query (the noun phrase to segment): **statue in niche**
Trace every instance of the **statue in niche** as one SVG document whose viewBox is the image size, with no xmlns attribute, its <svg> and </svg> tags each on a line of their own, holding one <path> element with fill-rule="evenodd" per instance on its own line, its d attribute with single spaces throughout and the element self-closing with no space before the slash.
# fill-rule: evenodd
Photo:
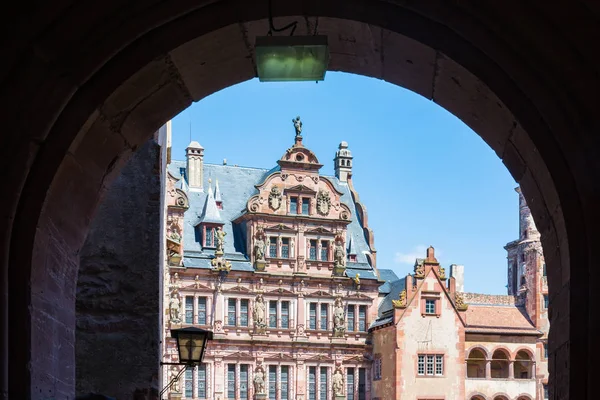
<svg viewBox="0 0 600 400">
<path fill-rule="evenodd" d="M 340 367 L 337 367 L 332 377 L 332 386 L 334 397 L 339 396 L 343 396 L 344 380 L 342 371 Z"/>
<path fill-rule="evenodd" d="M 282 196 L 281 191 L 278 186 L 273 186 L 269 194 L 268 201 L 270 207 L 275 211 L 279 209 L 281 205 L 282 200 Z"/>
<path fill-rule="evenodd" d="M 346 264 L 346 256 L 343 241 L 339 237 L 335 239 L 334 252 L 334 267 L 339 268 L 344 268 Z"/>
<path fill-rule="evenodd" d="M 254 250 L 255 260 L 258 261 L 265 261 L 265 251 L 266 245 L 264 232 L 262 228 L 258 228 L 258 230 L 255 237 L 254 246 Z"/>
<path fill-rule="evenodd" d="M 180 242 L 181 238 L 180 234 L 175 230 L 173 230 L 170 236 L 172 240 L 176 242 Z"/>
<path fill-rule="evenodd" d="M 227 235 L 225 231 L 219 225 L 216 230 L 215 234 L 216 242 L 216 253 L 221 253 L 221 255 L 224 251 L 225 236 Z"/>
<path fill-rule="evenodd" d="M 302 130 L 302 123 L 299 115 L 296 118 L 292 120 L 292 121 L 294 125 L 296 136 L 297 137 L 301 136 Z"/>
<path fill-rule="evenodd" d="M 253 312 L 253 319 L 256 332 L 264 332 L 266 325 L 265 315 L 266 309 L 265 303 L 262 295 L 260 293 L 255 299 L 254 303 Z"/>
<path fill-rule="evenodd" d="M 175 323 L 179 323 L 181 322 L 180 315 L 180 303 L 179 296 L 177 292 L 173 292 L 170 301 L 170 318 L 171 322 Z"/>
<path fill-rule="evenodd" d="M 199 275 L 196 275 L 194 280 L 195 282 L 195 288 L 198 289 L 199 289 L 200 285 L 200 282 Z"/>
<path fill-rule="evenodd" d="M 171 391 L 176 393 L 180 393 L 180 391 L 179 378 L 177 378 L 178 372 L 179 372 L 176 367 L 173 367 L 170 372 L 170 380 L 172 380 Z"/>
<path fill-rule="evenodd" d="M 317 210 L 319 214 L 324 215 L 328 215 L 331 207 L 331 201 L 329 193 L 325 191 L 321 190 L 318 192 L 317 199 Z"/>
<path fill-rule="evenodd" d="M 339 296 L 335 299 L 333 312 L 334 322 L 334 337 L 343 337 L 345 333 L 346 328 L 346 324 L 344 314 L 344 308 L 342 298 L 343 297 Z"/>
<path fill-rule="evenodd" d="M 265 394 L 265 375 L 262 366 L 258 366 L 255 371 L 254 374 L 253 382 L 254 386 L 255 394 Z"/>
</svg>

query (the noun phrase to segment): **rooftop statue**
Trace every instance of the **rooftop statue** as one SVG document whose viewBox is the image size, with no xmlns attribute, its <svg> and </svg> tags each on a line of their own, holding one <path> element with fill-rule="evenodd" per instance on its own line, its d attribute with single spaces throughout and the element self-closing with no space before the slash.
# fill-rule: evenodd
<svg viewBox="0 0 600 400">
<path fill-rule="evenodd" d="M 296 138 L 297 137 L 301 136 L 302 130 L 302 123 L 300 119 L 300 116 L 297 116 L 296 118 L 292 120 L 293 122 L 296 134 Z"/>
</svg>

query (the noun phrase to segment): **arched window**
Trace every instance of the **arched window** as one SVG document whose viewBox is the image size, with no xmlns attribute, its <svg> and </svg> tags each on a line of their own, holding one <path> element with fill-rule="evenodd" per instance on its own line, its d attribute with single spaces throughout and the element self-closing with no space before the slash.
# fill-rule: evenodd
<svg viewBox="0 0 600 400">
<path fill-rule="evenodd" d="M 497 350 L 492 354 L 491 369 L 491 378 L 496 379 L 505 379 L 509 377 L 509 362 L 510 364 L 508 353 L 502 350 Z"/>
<path fill-rule="evenodd" d="M 470 351 L 467 360 L 467 378 L 486 378 L 486 356 L 484 352 L 480 349 L 474 349 Z"/>
<path fill-rule="evenodd" d="M 515 358 L 514 365 L 514 377 L 517 379 L 532 379 L 533 375 L 532 371 L 534 363 L 531 358 L 529 354 L 525 351 L 521 350 L 517 354 Z"/>
<path fill-rule="evenodd" d="M 509 400 L 508 396 L 500 395 L 493 398 L 495 399 L 492 400 Z"/>
</svg>

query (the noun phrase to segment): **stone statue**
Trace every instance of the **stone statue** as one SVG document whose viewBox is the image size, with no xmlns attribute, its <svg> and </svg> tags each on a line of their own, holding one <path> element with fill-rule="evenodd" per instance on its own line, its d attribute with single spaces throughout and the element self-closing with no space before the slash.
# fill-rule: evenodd
<svg viewBox="0 0 600 400">
<path fill-rule="evenodd" d="M 176 393 L 180 393 L 180 391 L 179 378 L 177 378 L 178 372 L 176 367 L 173 367 L 170 372 L 170 380 L 173 380 L 171 387 L 171 391 Z"/>
<path fill-rule="evenodd" d="M 221 255 L 224 251 L 225 236 L 227 235 L 225 231 L 219 226 L 216 230 L 215 234 L 216 240 L 216 253 L 221 253 Z"/>
<path fill-rule="evenodd" d="M 296 137 L 301 136 L 302 130 L 302 123 L 300 119 L 300 116 L 297 116 L 296 118 L 291 121 L 293 122 L 296 134 Z"/>
<path fill-rule="evenodd" d="M 344 389 L 344 381 L 343 374 L 341 370 L 341 368 L 337 367 L 332 377 L 332 383 L 333 393 L 334 397 L 339 396 L 343 396 L 344 392 L 343 387 Z"/>
<path fill-rule="evenodd" d="M 334 322 L 334 337 L 343 337 L 346 329 L 344 310 L 343 302 L 341 296 L 335 299 L 333 312 Z"/>
<path fill-rule="evenodd" d="M 263 367 L 259 366 L 255 369 L 253 381 L 255 394 L 265 394 L 265 377 Z"/>
<path fill-rule="evenodd" d="M 264 238 L 264 234 L 261 228 L 260 227 L 256 235 L 254 243 L 254 250 L 255 260 L 258 261 L 265 261 L 265 250 L 266 244 Z"/>
<path fill-rule="evenodd" d="M 334 249 L 334 267 L 340 268 L 344 268 L 346 264 L 346 256 L 345 251 L 342 240 L 338 238 L 335 242 Z"/>
<path fill-rule="evenodd" d="M 180 302 L 178 294 L 174 292 L 171 297 L 170 302 L 170 318 L 171 322 L 176 323 L 177 323 L 181 322 L 180 315 Z"/>
<path fill-rule="evenodd" d="M 263 297 L 260 293 L 256 298 L 254 303 L 253 314 L 253 319 L 255 328 L 259 331 L 266 329 L 266 322 L 265 318 L 266 306 Z"/>
<path fill-rule="evenodd" d="M 355 284 L 359 289 L 360 285 L 360 274 L 358 273 L 356 273 L 355 278 L 354 276 L 353 280 Z"/>
</svg>

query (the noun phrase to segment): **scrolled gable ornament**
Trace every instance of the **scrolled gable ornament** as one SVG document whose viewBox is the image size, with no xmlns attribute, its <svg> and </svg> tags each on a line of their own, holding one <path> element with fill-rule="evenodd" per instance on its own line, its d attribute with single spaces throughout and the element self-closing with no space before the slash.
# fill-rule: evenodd
<svg viewBox="0 0 600 400">
<path fill-rule="evenodd" d="M 464 300 L 462 293 L 456 292 L 455 295 L 455 302 L 456 308 L 460 311 L 466 311 L 468 308 L 468 304 L 465 303 Z"/>
<path fill-rule="evenodd" d="M 268 202 L 269 206 L 272 210 L 276 211 L 281 207 L 282 201 L 282 195 L 281 191 L 278 186 L 273 186 L 270 191 L 268 198 Z"/>
<path fill-rule="evenodd" d="M 317 212 L 322 215 L 324 216 L 328 215 L 331 207 L 331 201 L 329 193 L 325 191 L 321 190 L 320 190 L 317 195 Z"/>
</svg>

